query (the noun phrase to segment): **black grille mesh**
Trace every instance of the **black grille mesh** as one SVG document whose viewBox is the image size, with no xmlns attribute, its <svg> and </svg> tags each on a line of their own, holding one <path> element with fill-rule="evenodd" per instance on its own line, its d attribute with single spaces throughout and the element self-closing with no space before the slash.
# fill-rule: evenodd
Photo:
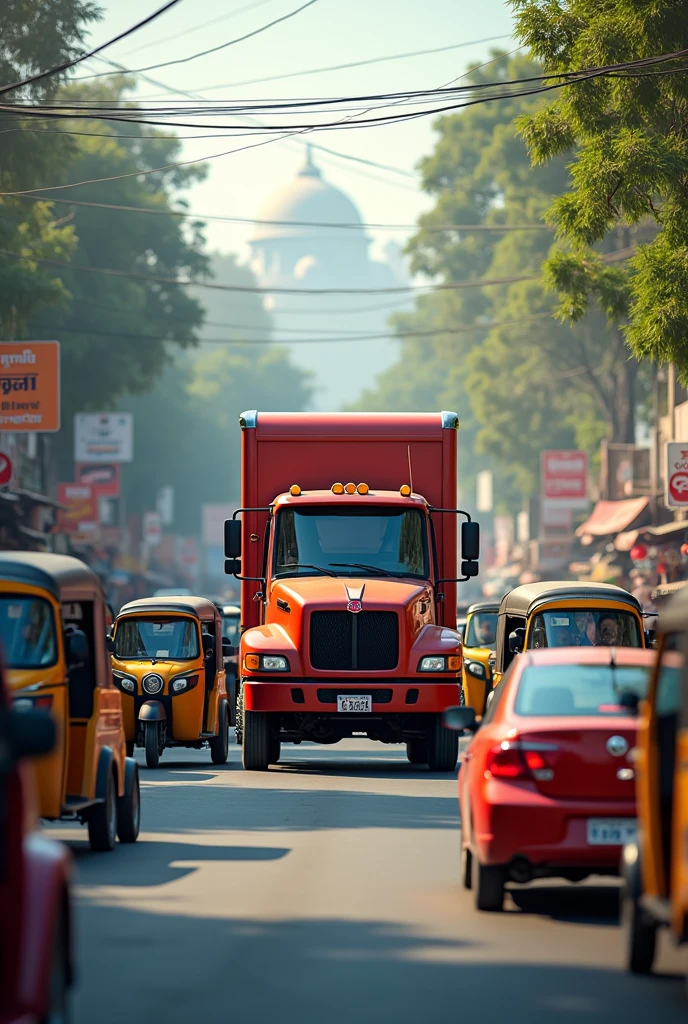
<svg viewBox="0 0 688 1024">
<path fill-rule="evenodd" d="M 369 671 L 395 669 L 398 663 L 398 618 L 395 612 L 375 611 L 352 613 L 345 611 L 317 611 L 312 613 L 310 624 L 310 659 L 312 668 L 336 671 L 354 670 Z"/>
</svg>

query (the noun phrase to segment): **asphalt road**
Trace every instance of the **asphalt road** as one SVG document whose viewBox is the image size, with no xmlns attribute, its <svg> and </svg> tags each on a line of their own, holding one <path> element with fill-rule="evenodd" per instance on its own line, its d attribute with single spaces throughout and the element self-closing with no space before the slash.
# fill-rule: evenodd
<svg viewBox="0 0 688 1024">
<path fill-rule="evenodd" d="M 412 769 L 399 749 L 352 741 L 332 747 L 287 747 L 282 764 L 266 773 L 244 773 L 233 745 L 228 766 L 214 769 L 207 752 L 166 752 L 158 772 L 142 770 L 143 823 L 139 843 L 107 854 L 90 854 L 83 830 L 56 826 L 49 831 L 70 842 L 76 861 L 78 982 L 74 999 L 75 1024 L 226 1022 L 328 1024 L 525 1021 L 531 1024 L 561 1022 L 686 1022 L 688 1000 L 682 975 L 688 958 L 663 945 L 656 977 L 635 979 L 622 972 L 620 938 L 616 923 L 617 890 L 607 884 L 535 885 L 513 891 L 503 915 L 477 914 L 458 882 L 459 834 L 455 779 Z"/>
</svg>

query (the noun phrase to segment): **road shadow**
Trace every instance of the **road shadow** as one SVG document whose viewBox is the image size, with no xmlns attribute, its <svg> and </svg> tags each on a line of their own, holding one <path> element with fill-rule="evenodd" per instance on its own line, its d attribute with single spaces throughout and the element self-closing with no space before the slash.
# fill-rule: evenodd
<svg viewBox="0 0 688 1024">
<path fill-rule="evenodd" d="M 195 864 L 213 862 L 235 864 L 239 862 L 272 861 L 282 859 L 290 852 L 289 848 L 232 845 L 228 843 L 213 846 L 175 841 L 147 841 L 141 838 L 136 844 L 117 844 L 111 853 L 93 853 L 86 841 L 66 842 L 75 857 L 76 881 L 82 885 L 137 887 L 150 887 L 178 881 L 197 870 Z M 180 863 L 186 866 L 174 866 Z"/>
<path fill-rule="evenodd" d="M 515 886 L 508 889 L 509 894 L 519 913 L 548 917 L 554 920 L 569 923 L 614 926 L 618 924 L 619 916 L 619 886 L 601 884 L 589 885 L 566 883 L 547 885 L 533 884 L 524 887 Z"/>
<path fill-rule="evenodd" d="M 180 809 L 178 832 L 242 830 L 274 832 L 331 829 L 387 828 L 402 829 L 455 829 L 459 827 L 458 804 L 455 794 L 447 797 L 429 796 L 420 793 L 416 796 L 349 791 L 306 789 L 286 789 L 207 786 L 200 792 L 196 786 L 185 781 L 175 784 L 175 802 Z M 146 816 L 146 799 L 150 793 L 157 799 L 155 787 L 149 787 L 142 801 L 142 829 L 148 831 L 169 831 L 168 823 L 158 829 Z"/>
<path fill-rule="evenodd" d="M 685 1024 L 685 1000 L 681 981 L 632 977 L 616 970 L 575 965 L 486 961 L 478 941 L 435 938 L 395 922 L 308 918 L 295 920 L 224 919 L 148 913 L 120 907 L 85 906 L 80 907 L 80 982 L 75 1001 L 75 1024 L 117 1024 L 159 1019 L 171 1024 L 200 1020 L 207 1024 L 225 1024 L 229 1019 L 288 1024 L 416 1024 L 437 1021 L 508 1021 L 549 1024 L 558 1017 L 579 1024 L 646 1024 L 649 1019 L 668 1024 Z"/>
<path fill-rule="evenodd" d="M 457 774 L 456 770 L 449 772 L 430 772 L 427 767 L 420 767 L 401 760 L 395 762 L 389 757 L 375 757 L 367 756 L 363 759 L 357 760 L 344 759 L 340 760 L 297 759 L 287 750 L 281 757 L 278 764 L 270 768 L 270 772 L 285 774 L 314 775 L 319 777 L 362 778 L 393 780 L 427 780 L 437 778 L 444 780 L 455 778 Z"/>
</svg>

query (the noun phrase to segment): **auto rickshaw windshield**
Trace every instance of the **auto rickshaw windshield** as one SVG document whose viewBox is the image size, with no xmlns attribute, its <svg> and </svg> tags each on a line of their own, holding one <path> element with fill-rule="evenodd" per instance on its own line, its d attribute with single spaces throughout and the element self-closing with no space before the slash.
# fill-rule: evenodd
<svg viewBox="0 0 688 1024">
<path fill-rule="evenodd" d="M 1 594 L 0 599 L 0 641 L 5 662 L 10 669 L 30 669 L 47 667 L 55 664 L 57 657 L 56 628 L 53 612 L 48 601 L 42 598 L 26 595 Z"/>
<path fill-rule="evenodd" d="M 529 648 L 584 646 L 611 646 L 639 648 L 643 646 L 642 638 L 637 619 L 632 613 L 614 609 L 564 609 L 541 612 L 534 616 L 528 644 Z"/>
<path fill-rule="evenodd" d="M 192 660 L 199 657 L 198 628 L 195 619 L 178 617 L 157 617 L 147 616 L 142 618 L 130 617 L 125 618 L 118 623 L 115 635 L 114 656 L 121 660 L 171 660 L 175 661 Z"/>
<path fill-rule="evenodd" d="M 481 647 L 495 649 L 498 617 L 498 612 L 476 612 L 471 616 L 464 642 L 465 646 L 471 648 Z"/>
</svg>

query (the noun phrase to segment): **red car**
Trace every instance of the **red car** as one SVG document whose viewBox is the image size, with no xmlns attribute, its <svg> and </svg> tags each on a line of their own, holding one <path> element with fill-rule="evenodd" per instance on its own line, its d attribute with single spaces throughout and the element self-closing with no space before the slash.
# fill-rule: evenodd
<svg viewBox="0 0 688 1024">
<path fill-rule="evenodd" d="M 32 831 L 37 821 L 37 803 L 33 790 L 33 770 L 22 759 L 48 753 L 55 741 L 55 726 L 49 714 L 39 709 L 11 710 L 3 680 L 0 673 L 0 1024 L 34 1024 L 67 1019 L 67 991 L 71 981 L 72 965 L 71 959 L 69 886 L 70 858 L 64 846 Z"/>
<path fill-rule="evenodd" d="M 459 797 L 462 825 L 462 872 L 464 888 L 472 889 L 477 910 L 502 910 L 506 881 L 525 883 L 536 877 L 559 876 L 576 882 L 591 874 L 618 874 L 622 845 L 635 839 L 636 823 L 635 790 L 632 758 L 637 726 L 622 704 L 625 693 L 644 693 L 654 652 L 641 649 L 600 647 L 579 647 L 529 651 L 516 657 L 478 726 L 472 707 L 456 707 L 445 712 L 446 727 L 476 733 L 462 759 L 459 777 Z"/>
</svg>

